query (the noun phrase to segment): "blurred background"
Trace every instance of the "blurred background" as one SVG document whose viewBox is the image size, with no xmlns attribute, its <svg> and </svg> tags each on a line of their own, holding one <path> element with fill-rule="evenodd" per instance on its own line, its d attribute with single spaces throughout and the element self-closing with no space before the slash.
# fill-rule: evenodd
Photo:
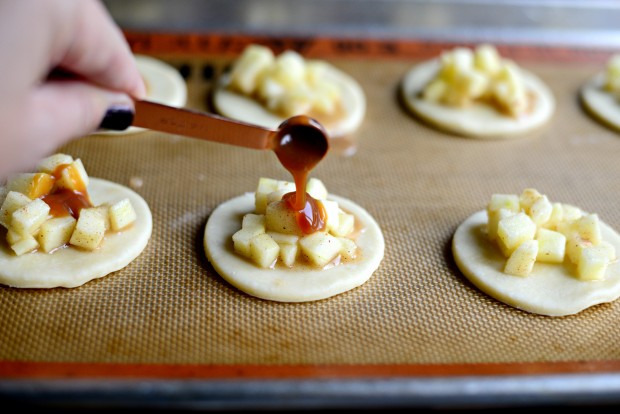
<svg viewBox="0 0 620 414">
<path fill-rule="evenodd" d="M 216 32 L 224 34 L 248 34 L 301 36 L 308 35 L 385 38 L 410 38 L 449 41 L 509 43 L 547 45 L 566 45 L 590 47 L 620 48 L 620 2 L 615 0 L 176 0 L 104 0 L 105 4 L 119 25 L 125 29 L 136 31 L 203 32 Z"/>
</svg>

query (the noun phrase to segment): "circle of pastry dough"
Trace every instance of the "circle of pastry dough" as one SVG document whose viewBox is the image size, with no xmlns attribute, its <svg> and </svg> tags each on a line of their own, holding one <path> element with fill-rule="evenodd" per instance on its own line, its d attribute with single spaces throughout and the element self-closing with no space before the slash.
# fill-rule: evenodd
<svg viewBox="0 0 620 414">
<path fill-rule="evenodd" d="M 440 67 L 440 61 L 436 59 L 418 64 L 406 74 L 401 85 L 402 100 L 409 110 L 423 120 L 440 129 L 456 134 L 474 138 L 487 139 L 507 138 L 521 135 L 540 127 L 550 119 L 555 109 L 555 100 L 551 91 L 542 80 L 533 74 L 519 67 L 526 88 L 534 95 L 533 106 L 528 113 L 520 117 L 516 118 L 503 114 L 491 105 L 483 102 L 474 102 L 470 105 L 462 108 L 449 106 L 425 100 L 421 97 L 421 92 L 428 83 L 434 78 Z"/>
<path fill-rule="evenodd" d="M 158 59 L 144 55 L 135 55 L 136 64 L 145 84 L 147 93 L 146 100 L 175 107 L 181 107 L 185 106 L 187 99 L 187 87 L 184 79 L 176 69 L 167 63 Z M 122 135 L 145 131 L 144 128 L 131 126 L 123 131 L 108 130 L 97 131 L 93 134 L 102 135 Z"/>
<path fill-rule="evenodd" d="M 591 78 L 581 89 L 581 96 L 583 104 L 589 113 L 601 122 L 620 131 L 620 99 L 615 95 L 604 90 L 604 85 L 606 76 L 605 73 L 599 73 Z"/>
<path fill-rule="evenodd" d="M 377 223 L 368 212 L 353 202 L 330 194 L 329 199 L 336 200 L 341 208 L 354 216 L 364 229 L 358 236 L 356 243 L 361 251 L 361 258 L 325 269 L 317 270 L 291 270 L 281 267 L 263 269 L 238 255 L 233 251 L 232 235 L 239 229 L 243 215 L 254 211 L 254 193 L 246 193 L 222 204 L 215 209 L 209 218 L 204 232 L 204 248 L 208 259 L 218 274 L 234 286 L 250 295 L 269 300 L 284 302 L 300 302 L 324 299 L 345 292 L 361 285 L 367 281 L 378 267 L 384 255 L 384 241 L 382 233 Z"/>
<path fill-rule="evenodd" d="M 312 115 L 328 132 L 330 137 L 337 138 L 351 134 L 360 126 L 364 118 L 366 110 L 366 100 L 364 92 L 358 82 L 349 75 L 334 67 L 330 67 L 324 74 L 324 79 L 335 84 L 340 89 L 343 115 L 336 117 L 329 115 Z M 270 111 L 255 99 L 230 90 L 227 87 L 230 82 L 230 75 L 224 75 L 220 79 L 213 95 L 213 104 L 216 111 L 221 115 L 237 120 L 262 126 L 266 128 L 276 129 L 286 118 Z"/>
<path fill-rule="evenodd" d="M 536 262 L 530 275 L 526 277 L 512 276 L 502 272 L 506 259 L 495 245 L 488 240 L 486 232 L 487 218 L 486 210 L 482 210 L 469 217 L 458 227 L 453 237 L 452 250 L 456 264 L 466 278 L 481 290 L 492 297 L 511 306 L 533 313 L 550 316 L 562 316 L 575 314 L 589 307 L 602 303 L 614 301 L 620 296 L 620 260 L 609 264 L 604 280 L 588 281 L 580 281 L 573 274 L 573 270 L 566 264 L 551 264 Z M 616 250 L 620 249 L 620 235 L 607 225 L 601 221 L 601 231 L 604 240 L 612 244 Z"/>
<path fill-rule="evenodd" d="M 152 229 L 152 217 L 149 207 L 142 197 L 130 189 L 119 184 L 91 177 L 88 189 L 93 205 L 118 201 L 125 198 L 129 199 L 136 212 L 137 218 L 133 225 L 118 233 L 108 232 L 99 248 L 93 251 L 87 251 L 72 247 L 64 247 L 51 253 L 35 252 L 19 256 L 14 255 L 7 243 L 0 241 L 0 283 L 11 287 L 32 288 L 76 287 L 95 279 L 105 276 L 126 266 L 140 254 L 148 243 Z"/>
</svg>

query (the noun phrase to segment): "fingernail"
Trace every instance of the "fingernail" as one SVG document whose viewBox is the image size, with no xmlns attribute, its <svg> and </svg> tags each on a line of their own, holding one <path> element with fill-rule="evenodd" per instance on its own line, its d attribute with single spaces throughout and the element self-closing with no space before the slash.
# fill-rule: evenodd
<svg viewBox="0 0 620 414">
<path fill-rule="evenodd" d="M 132 107 L 116 105 L 109 108 L 99 126 L 99 128 L 104 129 L 114 130 L 121 131 L 127 129 L 133 123 L 134 113 Z"/>
</svg>

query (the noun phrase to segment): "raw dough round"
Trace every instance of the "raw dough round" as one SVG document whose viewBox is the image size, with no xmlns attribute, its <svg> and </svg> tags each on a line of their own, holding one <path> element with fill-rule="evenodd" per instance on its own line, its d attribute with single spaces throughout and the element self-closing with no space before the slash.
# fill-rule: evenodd
<svg viewBox="0 0 620 414">
<path fill-rule="evenodd" d="M 361 124 L 364 118 L 366 110 L 366 100 L 365 95 L 361 87 L 355 79 L 335 67 L 331 67 L 324 75 L 326 80 L 334 83 L 340 89 L 344 115 L 336 118 L 332 118 L 328 116 L 313 115 L 313 117 L 325 127 L 331 138 L 338 138 L 346 136 L 354 132 Z M 216 111 L 221 115 L 241 121 L 275 129 L 287 119 L 270 111 L 253 98 L 231 91 L 226 87 L 230 83 L 228 74 L 220 78 L 213 94 L 213 104 Z"/>
<path fill-rule="evenodd" d="M 620 99 L 616 96 L 604 90 L 603 87 L 606 78 L 606 74 L 602 72 L 592 77 L 582 88 L 581 93 L 582 102 L 589 113 L 597 119 L 605 124 L 620 131 Z"/>
<path fill-rule="evenodd" d="M 532 273 L 526 277 L 512 276 L 502 272 L 506 259 L 495 245 L 488 240 L 486 235 L 487 213 L 484 209 L 469 217 L 458 227 L 453 237 L 452 250 L 457 266 L 466 277 L 482 291 L 500 301 L 517 308 L 533 313 L 551 316 L 562 316 L 574 314 L 595 305 L 616 300 L 620 295 L 620 260 L 609 264 L 605 280 L 593 281 L 580 281 L 573 274 L 573 270 L 566 264 L 555 264 L 535 263 Z M 620 251 L 620 235 L 607 225 L 601 221 L 601 231 L 604 240 L 614 245 L 616 251 Z"/>
<path fill-rule="evenodd" d="M 176 69 L 167 63 L 152 57 L 143 55 L 136 55 L 135 57 L 137 66 L 145 82 L 147 93 L 146 100 L 176 107 L 181 107 L 185 106 L 187 99 L 187 86 L 184 79 Z M 96 131 L 93 135 L 123 135 L 145 131 L 146 129 L 132 126 L 122 131 L 106 130 Z"/>
<path fill-rule="evenodd" d="M 152 217 L 149 207 L 142 197 L 127 187 L 101 179 L 91 177 L 88 191 L 94 205 L 128 198 L 136 211 L 137 219 L 132 226 L 118 233 L 107 233 L 101 247 L 91 252 L 71 247 L 66 247 L 49 254 L 41 252 L 35 252 L 16 257 L 5 241 L 5 232 L 2 233 L 0 244 L 0 283 L 11 287 L 32 288 L 76 287 L 97 278 L 105 276 L 126 266 L 138 256 L 146 246 L 150 238 L 152 229 Z"/>
<path fill-rule="evenodd" d="M 440 61 L 436 59 L 419 64 L 407 73 L 403 79 L 401 86 L 402 99 L 407 108 L 415 115 L 438 128 L 456 134 L 474 138 L 487 139 L 509 138 L 523 135 L 540 127 L 548 121 L 554 113 L 555 105 L 555 100 L 551 91 L 541 79 L 520 67 L 522 77 L 527 88 L 535 96 L 533 107 L 529 113 L 518 118 L 514 118 L 503 114 L 490 105 L 482 102 L 476 102 L 465 108 L 457 108 L 426 101 L 419 94 L 432 79 L 440 68 Z"/>
<path fill-rule="evenodd" d="M 323 270 L 289 270 L 281 268 L 263 269 L 234 253 L 232 240 L 232 236 L 239 228 L 243 215 L 254 211 L 254 193 L 246 193 L 222 204 L 215 209 L 209 218 L 204 232 L 204 248 L 208 259 L 220 276 L 239 289 L 251 295 L 265 299 L 283 302 L 300 302 L 324 299 L 345 292 L 361 285 L 367 281 L 378 267 L 384 255 L 384 239 L 379 226 L 370 214 L 352 201 L 332 195 L 328 198 L 337 201 L 342 209 L 354 215 L 357 221 L 361 223 L 364 229 L 357 238 L 356 242 L 361 251 L 361 258 Z"/>
</svg>

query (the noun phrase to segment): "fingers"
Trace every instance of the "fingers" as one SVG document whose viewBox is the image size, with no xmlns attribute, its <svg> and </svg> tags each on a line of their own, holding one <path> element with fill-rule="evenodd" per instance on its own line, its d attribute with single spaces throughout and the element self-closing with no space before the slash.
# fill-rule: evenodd
<svg viewBox="0 0 620 414">
<path fill-rule="evenodd" d="M 125 107 L 133 111 L 133 102 L 126 94 L 110 91 L 97 86 L 77 81 L 58 81 L 47 83 L 39 88 L 32 96 L 30 103 L 30 110 L 35 120 L 32 126 L 33 130 L 45 137 L 57 146 L 62 144 L 72 138 L 84 136 L 97 129 L 109 108 Z"/>
<path fill-rule="evenodd" d="M 0 119 L 9 128 L 4 132 L 12 138 L 4 142 L 1 156 L 0 177 L 11 171 L 27 170 L 32 162 L 49 155 L 70 140 L 87 135 L 97 129 L 109 108 L 126 108 L 133 111 L 133 101 L 124 93 L 113 92 L 91 84 L 77 81 L 54 81 L 42 85 L 23 101 L 17 102 L 0 115 Z"/>
<path fill-rule="evenodd" d="M 68 71 L 78 75 L 98 85 L 108 89 L 125 92 L 139 99 L 144 98 L 145 94 L 145 86 L 136 66 L 134 58 L 122 33 L 102 5 L 98 1 L 89 0 L 77 2 L 81 6 L 72 10 L 74 26 L 73 33 L 65 40 L 69 42 L 59 54 L 58 66 Z"/>
</svg>

